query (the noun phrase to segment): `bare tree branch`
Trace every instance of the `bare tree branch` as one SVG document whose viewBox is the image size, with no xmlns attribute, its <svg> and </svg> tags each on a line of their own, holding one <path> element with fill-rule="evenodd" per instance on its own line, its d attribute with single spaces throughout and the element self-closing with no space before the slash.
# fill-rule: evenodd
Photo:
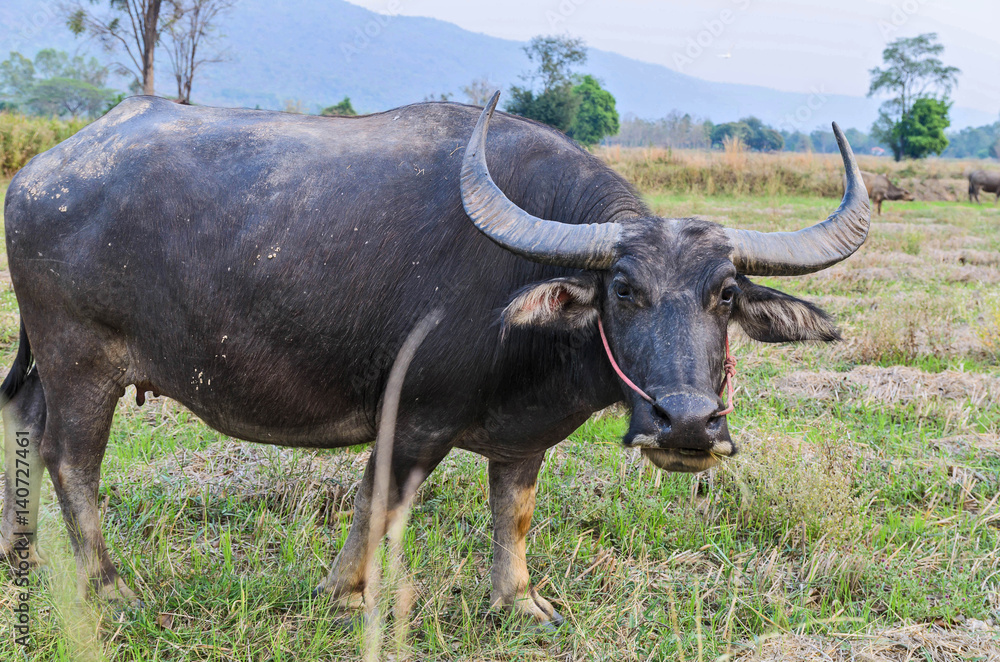
<svg viewBox="0 0 1000 662">
<path fill-rule="evenodd" d="M 133 64 L 125 69 L 141 82 L 144 94 L 155 94 L 154 60 L 155 50 L 160 37 L 160 32 L 158 27 L 160 11 L 163 0 L 108 0 L 105 6 L 98 8 L 92 5 L 104 5 L 104 0 L 63 0 L 59 6 L 66 19 L 67 27 L 78 36 L 85 35 L 98 41 L 109 51 L 123 49 Z"/>
<path fill-rule="evenodd" d="M 168 43 L 168 53 L 177 86 L 178 102 L 190 104 L 191 92 L 195 75 L 203 65 L 220 62 L 224 59 L 217 51 L 203 56 L 204 47 L 212 43 L 220 36 L 217 31 L 217 22 L 221 15 L 233 7 L 237 0 L 168 0 L 171 6 L 171 14 L 164 30 L 165 39 Z"/>
</svg>

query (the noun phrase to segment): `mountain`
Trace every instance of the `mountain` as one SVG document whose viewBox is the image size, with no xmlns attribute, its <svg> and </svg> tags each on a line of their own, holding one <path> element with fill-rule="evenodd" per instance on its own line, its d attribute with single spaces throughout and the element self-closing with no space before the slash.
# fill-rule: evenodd
<svg viewBox="0 0 1000 662">
<path fill-rule="evenodd" d="M 429 18 L 377 14 L 343 0 L 239 0 L 222 27 L 227 61 L 205 67 L 195 82 L 194 101 L 209 105 L 284 108 L 286 100 L 300 101 L 312 112 L 349 96 L 358 112 L 378 111 L 449 92 L 462 101 L 461 87 L 483 75 L 503 89 L 520 82 L 519 75 L 530 67 L 520 43 L 467 31 L 451 23 Z M 619 113 L 658 119 L 674 109 L 721 123 L 752 114 L 777 127 L 809 131 L 817 127 L 828 128 L 830 121 L 867 130 L 877 115 L 878 100 L 820 92 L 799 94 L 748 85 L 710 82 L 610 52 L 590 49 L 588 62 L 579 70 L 594 74 L 616 96 Z M 0 10 L 0 54 L 15 49 L 28 56 L 45 47 L 101 54 L 97 46 L 72 37 L 56 13 L 54 1 L 4 0 Z M 996 117 L 978 110 L 953 108 L 953 128 L 992 123 Z M 158 61 L 158 91 L 169 95 L 173 84 L 167 61 Z"/>
</svg>

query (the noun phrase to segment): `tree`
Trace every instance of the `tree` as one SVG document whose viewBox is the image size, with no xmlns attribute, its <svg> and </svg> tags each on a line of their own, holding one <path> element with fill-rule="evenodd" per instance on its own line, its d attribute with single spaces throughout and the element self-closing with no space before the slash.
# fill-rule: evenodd
<svg viewBox="0 0 1000 662">
<path fill-rule="evenodd" d="M 954 158 L 982 158 L 997 157 L 995 147 L 1000 141 L 1000 121 L 991 124 L 975 127 L 967 127 L 958 132 L 948 135 L 949 145 L 942 156 Z"/>
<path fill-rule="evenodd" d="M 585 63 L 587 56 L 583 40 L 568 37 L 548 36 L 537 36 L 523 49 L 531 63 L 537 63 L 536 69 L 521 76 L 528 86 L 513 86 L 505 108 L 509 112 L 545 123 L 565 132 L 571 127 L 580 104 L 580 98 L 573 93 L 574 84 L 572 65 Z M 536 81 L 541 83 L 541 89 L 537 94 L 534 90 Z"/>
<path fill-rule="evenodd" d="M 570 129 L 580 104 L 580 99 L 573 92 L 573 84 L 566 84 L 560 87 L 536 95 L 532 90 L 515 86 L 511 88 L 511 96 L 505 108 L 508 112 L 541 122 L 565 132 Z"/>
<path fill-rule="evenodd" d="M 78 79 L 56 77 L 40 81 L 33 86 L 32 93 L 25 104 L 37 114 L 79 117 L 84 115 L 93 117 L 99 115 L 106 107 L 113 94 L 111 90 L 100 88 Z"/>
<path fill-rule="evenodd" d="M 207 64 L 220 62 L 223 58 L 216 50 L 206 54 L 205 49 L 217 36 L 217 22 L 220 16 L 232 8 L 236 0 L 168 0 L 170 9 L 163 32 L 168 49 L 168 55 L 177 86 L 177 98 L 180 103 L 189 104 L 194 77 L 199 68 Z"/>
<path fill-rule="evenodd" d="M 603 89 L 595 78 L 589 75 L 584 75 L 579 84 L 573 88 L 573 92 L 580 100 L 579 107 L 567 134 L 584 145 L 594 145 L 606 136 L 617 134 L 620 128 L 619 117 L 614 96 L 609 92 Z"/>
<path fill-rule="evenodd" d="M 947 121 L 947 96 L 956 84 L 960 70 L 952 66 L 946 66 L 937 56 L 943 52 L 944 46 L 936 42 L 937 33 L 925 33 L 912 38 L 900 38 L 888 44 L 883 53 L 884 68 L 876 67 L 870 70 L 871 82 L 868 97 L 880 93 L 892 95 L 880 108 L 879 116 L 872 128 L 872 136 L 891 149 L 897 161 L 910 153 L 927 152 L 920 149 L 907 147 L 911 136 L 908 132 L 923 126 L 919 120 L 909 116 L 915 105 L 920 99 L 936 99 L 940 104 L 936 106 L 924 104 L 921 111 L 924 121 L 943 107 Z"/>
<path fill-rule="evenodd" d="M 751 150 L 760 151 L 780 151 L 784 145 L 784 139 L 778 131 L 766 125 L 759 119 L 753 116 L 750 116 L 741 120 L 749 128 L 749 134 L 745 141 L 747 145 Z"/>
<path fill-rule="evenodd" d="M 62 6 L 67 18 L 67 26 L 77 36 L 85 34 L 96 39 L 109 51 L 123 48 L 128 61 L 115 63 L 123 74 L 131 73 L 142 86 L 142 94 L 155 95 L 154 76 L 154 61 L 155 49 L 160 37 L 159 20 L 162 0 L 107 0 L 107 6 L 102 9 L 95 9 L 92 5 L 104 5 L 103 0 L 65 0 Z"/>
<path fill-rule="evenodd" d="M 543 93 L 553 90 L 572 83 L 572 65 L 585 63 L 587 58 L 586 46 L 582 39 L 556 36 L 536 36 L 523 49 L 531 62 L 537 62 L 537 69 L 523 77 L 533 84 L 537 78 L 541 80 Z"/>
<path fill-rule="evenodd" d="M 467 104 L 484 107 L 493 94 L 499 87 L 491 82 L 485 76 L 474 80 L 468 85 L 462 87 L 462 93 L 466 96 Z"/>
<path fill-rule="evenodd" d="M 50 49 L 45 49 L 36 54 L 34 62 L 13 51 L 9 59 L 0 64 L 0 96 L 32 113 L 43 115 L 95 116 L 100 115 L 114 95 L 113 91 L 104 87 L 109 72 L 94 58 L 86 59 L 80 56 L 70 57 L 67 53 Z"/>
<path fill-rule="evenodd" d="M 932 153 L 939 154 L 948 146 L 949 142 L 943 131 L 950 125 L 948 114 L 951 103 L 931 97 L 917 98 L 911 108 L 898 125 L 900 134 L 905 136 L 903 155 L 908 158 L 923 158 Z"/>
<path fill-rule="evenodd" d="M 0 64 L 0 98 L 13 102 L 22 100 L 28 95 L 35 81 L 35 71 L 34 62 L 17 52 L 10 52 L 10 58 Z"/>
<path fill-rule="evenodd" d="M 751 133 L 750 129 L 743 120 L 738 122 L 730 122 L 717 125 L 713 128 L 710 135 L 712 147 L 722 146 L 728 140 L 739 139 L 743 144 L 747 144 Z"/>
<path fill-rule="evenodd" d="M 766 125 L 759 119 L 753 116 L 748 116 L 736 122 L 725 123 L 715 126 L 711 132 L 711 146 L 717 146 L 724 145 L 726 141 L 738 139 L 751 150 L 760 151 L 778 151 L 782 149 L 785 141 L 782 135 L 776 130 Z"/>
<path fill-rule="evenodd" d="M 336 104 L 323 109 L 320 114 L 323 116 L 353 116 L 357 115 L 348 96 L 345 96 L 343 100 Z"/>
</svg>

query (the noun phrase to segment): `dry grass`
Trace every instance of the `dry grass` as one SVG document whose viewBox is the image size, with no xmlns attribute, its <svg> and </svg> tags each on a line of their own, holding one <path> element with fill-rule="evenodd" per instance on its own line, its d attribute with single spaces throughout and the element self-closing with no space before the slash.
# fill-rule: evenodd
<svg viewBox="0 0 1000 662">
<path fill-rule="evenodd" d="M 839 155 L 789 152 L 767 153 L 748 153 L 738 142 L 725 145 L 722 151 L 682 150 L 651 147 L 645 148 L 595 147 L 594 152 L 643 191 L 655 193 L 697 193 L 703 195 L 806 195 L 838 198 L 843 192 L 843 167 Z M 863 170 L 888 174 L 895 183 L 914 192 L 918 200 L 961 200 L 967 198 L 969 172 L 983 167 L 983 162 L 971 160 L 931 159 L 898 163 L 886 158 L 858 155 L 858 163 Z"/>
<path fill-rule="evenodd" d="M 746 662 L 917 662 L 924 660 L 951 662 L 978 660 L 989 662 L 1000 660 L 1000 632 L 981 621 L 971 620 L 957 625 L 941 624 L 918 624 L 872 631 L 863 634 L 851 633 L 821 637 L 792 634 L 783 634 L 763 638 L 750 649 L 737 655 L 732 659 Z"/>
</svg>

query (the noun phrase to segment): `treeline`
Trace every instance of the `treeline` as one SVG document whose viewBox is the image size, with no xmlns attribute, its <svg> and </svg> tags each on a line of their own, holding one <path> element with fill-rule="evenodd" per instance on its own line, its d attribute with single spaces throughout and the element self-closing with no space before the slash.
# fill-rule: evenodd
<svg viewBox="0 0 1000 662">
<path fill-rule="evenodd" d="M 991 124 L 978 127 L 968 127 L 958 132 L 948 134 L 950 143 L 948 148 L 943 152 L 942 156 L 958 158 L 1000 158 L 1000 121 Z"/>
<path fill-rule="evenodd" d="M 619 133 L 604 140 L 604 144 L 631 147 L 663 147 L 677 149 L 699 149 L 722 148 L 738 136 L 743 147 L 752 151 L 769 151 L 835 153 L 839 152 L 833 131 L 818 129 L 808 133 L 797 131 L 778 131 L 752 116 L 733 122 L 718 125 L 705 118 L 697 118 L 675 110 L 663 118 L 652 120 L 626 115 L 622 121 Z M 1000 120 L 994 124 L 967 128 L 948 134 L 949 145 L 940 156 L 952 158 L 1000 158 Z M 855 128 L 849 128 L 844 132 L 854 151 L 860 154 L 880 154 L 889 150 L 870 134 Z"/>
</svg>

